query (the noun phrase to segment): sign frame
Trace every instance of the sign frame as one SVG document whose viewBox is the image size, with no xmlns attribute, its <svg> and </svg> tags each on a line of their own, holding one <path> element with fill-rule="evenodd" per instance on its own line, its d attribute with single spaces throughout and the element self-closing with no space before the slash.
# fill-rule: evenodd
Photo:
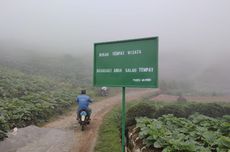
<svg viewBox="0 0 230 152">
<path fill-rule="evenodd" d="M 158 54 L 158 46 L 159 42 L 158 37 L 145 37 L 147 38 L 130 39 L 125 40 L 111 41 L 104 42 L 94 43 L 94 55 L 93 60 L 94 58 L 93 64 L 94 62 L 93 71 L 93 85 L 97 87 L 101 87 L 105 86 L 110 87 L 124 87 L 141 88 L 158 88 Z M 141 85 L 143 84 L 138 85 L 116 84 L 112 84 L 114 85 L 108 84 L 97 84 L 96 81 L 96 65 L 97 59 L 98 57 L 96 56 L 97 50 L 96 51 L 97 46 L 102 45 L 113 44 L 111 45 L 117 44 L 119 45 L 121 43 L 126 43 L 126 42 L 130 43 L 142 41 L 146 41 L 144 40 L 151 40 L 155 41 L 155 46 L 153 43 L 153 48 L 149 48 L 152 49 L 155 47 L 155 52 L 153 52 L 155 56 L 155 60 L 153 59 L 155 63 L 155 67 L 154 72 L 156 77 L 154 82 L 153 82 L 155 85 L 150 84 L 146 85 Z"/>
</svg>

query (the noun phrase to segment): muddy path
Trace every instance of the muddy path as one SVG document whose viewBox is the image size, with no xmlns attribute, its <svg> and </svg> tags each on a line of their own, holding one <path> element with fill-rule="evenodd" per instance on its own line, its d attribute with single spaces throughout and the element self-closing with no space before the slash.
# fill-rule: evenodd
<svg viewBox="0 0 230 152">
<path fill-rule="evenodd" d="M 3 152 L 93 152 L 96 142 L 97 138 L 97 134 L 100 126 L 106 113 L 110 111 L 114 106 L 121 104 L 121 96 L 120 94 L 113 97 L 109 97 L 102 100 L 103 101 L 93 103 L 90 107 L 92 108 L 91 124 L 82 132 L 80 127 L 76 120 L 75 111 L 72 112 L 67 115 L 61 116 L 53 122 L 48 123 L 42 127 L 30 126 L 24 128 L 18 129 L 17 133 L 13 135 L 10 133 L 8 138 L 4 141 L 0 143 L 0 151 Z M 149 95 L 155 90 L 151 89 L 142 89 L 140 90 L 135 90 L 129 91 L 126 95 L 126 101 L 129 101 L 144 97 L 144 96 Z"/>
<path fill-rule="evenodd" d="M 102 100 L 104 101 L 97 102 L 91 105 L 91 107 L 93 111 L 91 119 L 91 125 L 87 126 L 86 130 L 82 132 L 79 125 L 76 121 L 72 119 L 75 118 L 75 111 L 71 116 L 63 118 L 54 122 L 48 123 L 45 127 L 49 128 L 53 128 L 57 127 L 66 128 L 73 127 L 74 133 L 74 140 L 71 152 L 93 152 L 96 142 L 97 138 L 97 134 L 100 126 L 106 113 L 110 111 L 113 107 L 119 104 L 121 104 L 121 95 L 117 95 L 117 96 L 112 97 Z M 126 96 L 126 100 L 129 101 L 137 99 L 142 97 L 148 94 L 152 93 L 152 90 L 137 90 L 139 91 L 134 91 L 128 92 Z"/>
</svg>

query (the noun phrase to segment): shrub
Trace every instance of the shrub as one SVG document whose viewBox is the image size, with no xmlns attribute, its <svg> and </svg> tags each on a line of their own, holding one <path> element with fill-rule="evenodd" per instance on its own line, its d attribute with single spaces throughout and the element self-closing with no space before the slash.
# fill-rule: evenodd
<svg viewBox="0 0 230 152">
<path fill-rule="evenodd" d="M 184 110 L 184 107 L 180 105 L 173 104 L 171 105 L 167 105 L 163 107 L 156 111 L 155 115 L 153 116 L 156 118 L 161 117 L 163 115 L 172 114 L 177 117 L 188 117 L 189 114 L 185 112 L 187 111 Z"/>
<path fill-rule="evenodd" d="M 230 115 L 230 106 L 225 106 L 223 107 L 224 109 L 225 115 Z"/>
<path fill-rule="evenodd" d="M 152 118 L 155 112 L 156 111 L 154 107 L 146 103 L 139 103 L 135 105 L 134 105 L 131 107 L 130 108 L 127 112 L 127 117 L 126 115 L 127 119 L 126 122 L 128 126 L 130 126 L 136 124 L 135 118 L 138 117 L 145 117 Z"/>
<path fill-rule="evenodd" d="M 0 116 L 0 141 L 4 139 L 6 136 L 7 138 L 7 131 L 9 128 L 9 127 L 6 122 L 4 118 L 5 117 Z"/>
<path fill-rule="evenodd" d="M 191 111 L 200 113 L 201 114 L 211 117 L 215 118 L 217 117 L 221 117 L 226 114 L 225 111 L 225 109 L 220 105 L 216 103 L 201 103 L 197 104 L 193 104 L 189 107 L 192 109 Z"/>
<path fill-rule="evenodd" d="M 220 104 L 214 103 L 202 103 L 178 104 L 179 103 L 175 104 L 167 105 L 163 107 L 156 111 L 154 117 L 157 118 L 163 115 L 168 114 L 172 114 L 177 117 L 183 117 L 187 118 L 188 117 L 192 114 L 196 113 L 196 112 L 207 116 L 215 118 L 217 117 L 221 117 L 225 115 L 229 115 L 230 111 L 230 107 L 226 106 L 221 106 Z"/>
</svg>

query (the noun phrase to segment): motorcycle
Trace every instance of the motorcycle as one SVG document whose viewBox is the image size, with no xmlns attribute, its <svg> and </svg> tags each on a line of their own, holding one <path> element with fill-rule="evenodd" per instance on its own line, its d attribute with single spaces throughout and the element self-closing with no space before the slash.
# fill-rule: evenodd
<svg viewBox="0 0 230 152">
<path fill-rule="evenodd" d="M 81 127 L 81 130 L 84 131 L 86 126 L 90 123 L 90 121 L 87 111 L 83 109 L 84 110 L 79 111 L 79 117 L 80 115 L 79 119 L 79 123 Z"/>
</svg>

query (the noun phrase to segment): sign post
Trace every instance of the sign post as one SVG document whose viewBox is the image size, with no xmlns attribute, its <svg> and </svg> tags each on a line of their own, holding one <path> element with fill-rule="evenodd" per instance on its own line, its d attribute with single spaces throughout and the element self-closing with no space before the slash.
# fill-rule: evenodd
<svg viewBox="0 0 230 152">
<path fill-rule="evenodd" d="M 126 110 L 125 95 L 125 87 L 122 87 L 122 152 L 125 152 L 125 134 L 126 120 Z"/>
<path fill-rule="evenodd" d="M 101 87 L 105 86 L 110 87 L 122 87 L 122 152 L 125 152 L 125 131 L 126 117 L 125 91 L 126 87 L 147 88 L 158 88 L 158 37 L 151 37 L 149 38 L 135 39 L 109 42 L 95 43 L 94 46 L 94 75 L 93 80 L 94 86 Z"/>
</svg>

